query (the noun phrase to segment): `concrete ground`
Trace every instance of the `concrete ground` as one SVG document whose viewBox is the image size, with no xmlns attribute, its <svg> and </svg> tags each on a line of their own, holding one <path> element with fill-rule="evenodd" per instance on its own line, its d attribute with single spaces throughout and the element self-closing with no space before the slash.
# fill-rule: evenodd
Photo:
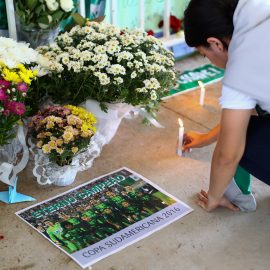
<svg viewBox="0 0 270 270">
<path fill-rule="evenodd" d="M 201 149 L 197 149 L 184 157 L 179 157 L 175 154 L 178 129 L 178 117 L 182 118 L 186 130 L 196 130 L 204 132 L 215 126 L 219 120 L 220 110 L 217 99 L 220 93 L 220 83 L 216 83 L 206 87 L 205 107 L 199 106 L 199 94 L 198 90 L 166 100 L 159 110 L 158 120 L 166 129 L 160 129 L 143 125 L 140 118 L 132 120 L 123 120 L 117 133 L 109 145 L 104 147 L 100 157 L 96 159 L 92 168 L 79 174 L 75 183 L 68 187 L 55 187 L 41 188 L 37 183 L 31 171 L 31 163 L 20 176 L 18 190 L 23 193 L 35 197 L 38 202 L 47 199 L 94 178 L 125 166 L 141 174 L 192 207 L 194 211 L 188 215 L 146 238 L 103 260 L 93 265 L 93 270 L 210 270 L 218 269 L 223 270 L 264 270 L 269 269 L 270 241 L 270 191 L 269 187 L 257 180 L 253 180 L 253 190 L 259 207 L 255 213 L 233 213 L 223 209 L 219 209 L 212 213 L 206 213 L 194 203 L 195 194 L 202 188 L 207 189 L 209 176 L 211 157 L 214 145 Z M 0 242 L 0 270 L 21 270 L 25 269 L 44 270 L 73 270 L 81 268 L 67 256 L 14 215 L 15 212 L 32 204 L 26 203 L 8 205 L 0 202 L 0 235 L 5 236 Z M 202 64 L 206 61 L 197 56 L 178 63 L 177 67 L 183 70 Z M 0 183 L 0 191 L 7 188 Z"/>
</svg>

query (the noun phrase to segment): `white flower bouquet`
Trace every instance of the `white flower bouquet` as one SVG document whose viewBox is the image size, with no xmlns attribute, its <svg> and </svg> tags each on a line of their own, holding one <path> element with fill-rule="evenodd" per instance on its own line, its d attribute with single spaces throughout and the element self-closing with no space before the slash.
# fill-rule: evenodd
<svg viewBox="0 0 270 270">
<path fill-rule="evenodd" d="M 50 29 L 58 26 L 60 22 L 70 16 L 74 8 L 74 4 L 72 0 L 29 0 L 25 1 L 21 0 L 15 0 L 16 13 L 21 23 L 25 28 L 29 30 L 34 29 Z"/>
<path fill-rule="evenodd" d="M 149 112 L 154 112 L 162 98 L 175 83 L 174 57 L 172 53 L 163 47 L 163 44 L 157 39 L 140 30 L 119 29 L 112 25 L 88 21 L 84 27 L 74 26 L 71 30 L 60 35 L 56 38 L 55 43 L 48 46 L 39 47 L 37 50 L 50 60 L 49 70 L 49 74 L 38 79 L 38 85 L 41 96 L 48 95 L 57 103 L 68 103 L 77 105 L 90 98 L 100 102 L 101 108 L 106 111 L 106 103 L 122 102 L 136 106 L 138 105 L 145 108 Z"/>
</svg>

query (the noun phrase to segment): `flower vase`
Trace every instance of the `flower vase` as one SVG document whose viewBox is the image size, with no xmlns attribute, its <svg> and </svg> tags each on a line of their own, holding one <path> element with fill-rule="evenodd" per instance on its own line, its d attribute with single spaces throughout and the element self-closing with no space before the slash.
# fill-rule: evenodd
<svg viewBox="0 0 270 270">
<path fill-rule="evenodd" d="M 60 169 L 61 173 L 60 176 L 58 173 L 58 177 L 53 182 L 54 185 L 59 186 L 67 186 L 73 183 L 75 180 L 77 174 L 78 168 L 75 166 L 67 165 Z M 53 180 L 54 176 L 52 176 L 51 180 Z"/>
<path fill-rule="evenodd" d="M 35 165 L 36 165 L 33 170 L 33 174 L 37 177 L 37 182 L 41 185 L 49 185 L 53 184 L 57 186 L 67 186 L 73 183 L 74 182 L 78 171 L 78 167 L 76 163 L 76 165 L 70 165 L 60 166 L 55 163 L 49 161 L 47 156 L 44 155 L 40 153 L 39 154 L 35 154 Z"/>
<path fill-rule="evenodd" d="M 17 17 L 16 19 L 17 35 L 18 41 L 24 41 L 30 44 L 32 48 L 35 48 L 39 46 L 46 45 L 52 43 L 59 33 L 61 29 L 60 30 L 60 26 L 57 26 L 53 28 L 49 29 L 42 29 L 32 28 L 22 25 Z"/>
<path fill-rule="evenodd" d="M 115 135 L 122 120 L 124 118 L 130 114 L 130 112 L 134 110 L 134 106 L 124 103 L 106 103 L 107 108 L 108 108 L 107 112 L 102 111 L 99 104 L 96 100 L 88 99 L 85 103 L 81 104 L 87 110 L 91 112 L 96 116 L 97 120 L 97 128 L 101 134 L 105 137 L 106 144 L 108 144 Z"/>
<path fill-rule="evenodd" d="M 23 170 L 26 166 L 28 162 L 29 158 L 29 151 L 25 141 L 25 137 L 26 135 L 23 126 L 17 126 L 16 129 L 16 137 L 9 140 L 9 143 L 4 145 L 0 146 L 0 181 L 12 186 L 14 185 L 17 177 L 17 174 Z"/>
<path fill-rule="evenodd" d="M 16 137 L 12 139 L 11 139 L 8 144 L 7 144 L 0 146 L 0 163 L 5 162 L 12 164 L 15 164 L 17 161 L 17 156 L 22 150 L 22 146 L 18 138 Z"/>
</svg>

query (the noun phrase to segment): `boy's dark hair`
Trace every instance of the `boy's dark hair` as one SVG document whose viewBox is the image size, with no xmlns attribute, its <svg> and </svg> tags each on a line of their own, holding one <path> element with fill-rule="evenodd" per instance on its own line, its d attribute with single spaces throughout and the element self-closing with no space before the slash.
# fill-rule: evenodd
<svg viewBox="0 0 270 270">
<path fill-rule="evenodd" d="M 187 44 L 191 47 L 196 47 L 200 46 L 209 47 L 207 40 L 207 38 L 212 37 L 218 38 L 220 40 L 225 43 L 224 39 L 233 37 L 232 36 L 234 28 L 233 21 L 233 15 L 239 0 L 191 0 L 188 5 L 184 13 L 184 25 L 185 39 Z"/>
</svg>

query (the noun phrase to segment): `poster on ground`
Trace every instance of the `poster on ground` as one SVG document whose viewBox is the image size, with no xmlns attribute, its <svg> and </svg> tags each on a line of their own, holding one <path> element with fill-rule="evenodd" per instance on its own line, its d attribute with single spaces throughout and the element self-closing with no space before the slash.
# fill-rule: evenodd
<svg viewBox="0 0 270 270">
<path fill-rule="evenodd" d="M 92 180 L 57 196 L 29 207 L 18 212 L 15 214 L 19 217 L 53 244 L 67 254 L 83 268 L 85 268 L 102 259 L 145 237 L 179 219 L 192 211 L 190 207 L 176 198 L 166 192 L 139 174 L 127 168 L 123 168 Z"/>
</svg>

